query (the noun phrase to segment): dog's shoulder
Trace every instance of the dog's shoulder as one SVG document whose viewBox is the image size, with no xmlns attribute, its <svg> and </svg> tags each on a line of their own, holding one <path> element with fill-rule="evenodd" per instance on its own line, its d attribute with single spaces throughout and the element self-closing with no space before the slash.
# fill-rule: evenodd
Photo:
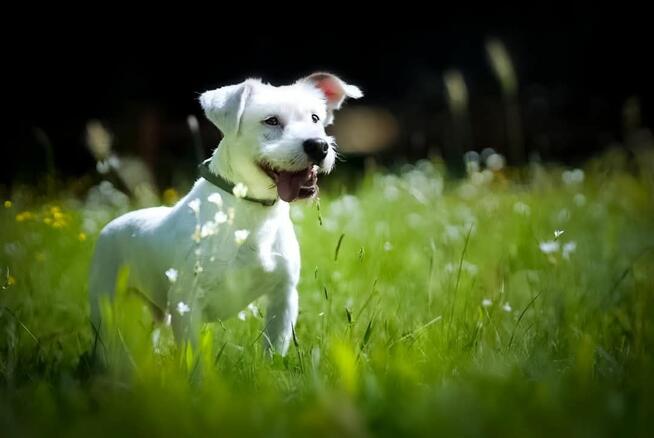
<svg viewBox="0 0 654 438">
<path fill-rule="evenodd" d="M 120 216 L 114 219 L 105 226 L 101 232 L 101 236 L 108 236 L 124 234 L 134 235 L 133 238 L 137 235 L 142 234 L 157 227 L 163 220 L 170 210 L 170 207 L 155 207 L 131 211 Z"/>
</svg>

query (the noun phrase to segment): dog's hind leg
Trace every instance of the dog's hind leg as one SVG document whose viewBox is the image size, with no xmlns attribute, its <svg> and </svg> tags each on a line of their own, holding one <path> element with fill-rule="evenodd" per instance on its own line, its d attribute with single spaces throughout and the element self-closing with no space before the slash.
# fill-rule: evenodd
<svg viewBox="0 0 654 438">
<path fill-rule="evenodd" d="M 101 235 L 97 242 L 91 265 L 89 280 L 89 298 L 91 321 L 96 337 L 101 332 L 102 318 L 101 308 L 104 301 L 112 301 L 115 293 L 117 277 L 120 266 L 120 260 L 116 252 L 113 247 L 111 240 L 105 236 Z"/>
</svg>

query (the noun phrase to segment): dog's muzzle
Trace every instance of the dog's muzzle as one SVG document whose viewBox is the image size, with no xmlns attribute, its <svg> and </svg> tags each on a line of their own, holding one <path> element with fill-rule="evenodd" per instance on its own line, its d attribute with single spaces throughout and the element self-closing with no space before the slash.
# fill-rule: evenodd
<svg viewBox="0 0 654 438">
<path fill-rule="evenodd" d="M 305 169 L 298 171 L 287 171 L 273 168 L 264 163 L 258 164 L 264 172 L 274 181 L 280 198 L 287 202 L 291 202 L 297 199 L 309 198 L 315 196 L 318 192 L 317 180 L 318 166 L 312 165 Z"/>
</svg>

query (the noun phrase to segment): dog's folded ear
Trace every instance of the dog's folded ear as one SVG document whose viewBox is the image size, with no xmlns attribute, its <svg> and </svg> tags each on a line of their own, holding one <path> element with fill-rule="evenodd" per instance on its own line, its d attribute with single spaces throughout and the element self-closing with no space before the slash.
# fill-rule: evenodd
<svg viewBox="0 0 654 438">
<path fill-rule="evenodd" d="M 224 136 L 229 136 L 236 135 L 239 130 L 240 122 L 248 100 L 257 81 L 250 79 L 240 84 L 227 86 L 202 93 L 199 99 L 206 116 L 211 121 L 218 127 Z"/>
<path fill-rule="evenodd" d="M 309 83 L 321 90 L 325 97 L 328 111 L 328 117 L 327 124 L 331 123 L 333 116 L 333 111 L 340 109 L 346 98 L 352 98 L 357 99 L 363 96 L 362 91 L 356 86 L 348 84 L 335 75 L 324 72 L 317 72 L 297 81 L 303 83 Z"/>
</svg>

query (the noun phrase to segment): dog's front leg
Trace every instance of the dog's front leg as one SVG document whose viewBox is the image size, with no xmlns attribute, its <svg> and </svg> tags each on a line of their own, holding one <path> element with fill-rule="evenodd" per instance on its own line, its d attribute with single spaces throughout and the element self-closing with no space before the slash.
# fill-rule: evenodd
<svg viewBox="0 0 654 438">
<path fill-rule="evenodd" d="M 264 334 L 264 347 L 267 353 L 271 354 L 275 352 L 286 355 L 293 333 L 298 314 L 298 293 L 294 285 L 286 290 L 276 290 L 269 295 L 269 301 L 266 314 L 266 318 Z"/>
<path fill-rule="evenodd" d="M 171 307 L 169 310 L 171 314 L 171 324 L 177 345 L 181 348 L 191 347 L 194 352 L 196 352 L 199 344 L 199 336 L 202 322 L 200 309 L 197 302 L 191 303 L 189 307 L 181 301 L 176 307 Z"/>
</svg>

